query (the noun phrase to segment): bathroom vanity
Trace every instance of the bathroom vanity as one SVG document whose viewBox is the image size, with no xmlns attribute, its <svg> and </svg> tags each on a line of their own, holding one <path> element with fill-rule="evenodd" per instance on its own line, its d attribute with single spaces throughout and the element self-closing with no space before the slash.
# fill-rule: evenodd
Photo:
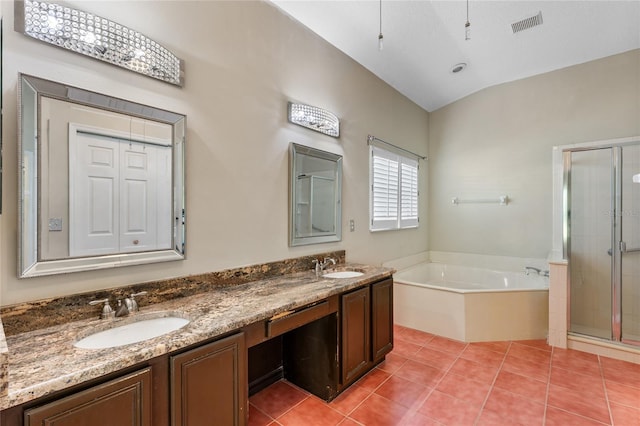
<svg viewBox="0 0 640 426">
<path fill-rule="evenodd" d="M 387 268 L 341 264 L 339 268 L 363 271 L 360 277 L 336 279 L 317 277 L 313 271 L 295 273 L 219 289 L 142 308 L 140 313 L 122 320 L 131 322 L 139 315 L 161 312 L 177 314 L 189 319 L 190 323 L 181 329 L 163 336 L 124 346 L 95 350 L 74 348 L 74 342 L 107 321 L 121 320 L 85 320 L 9 336 L 9 393 L 0 399 L 0 422 L 3 426 L 32 425 L 104 424 L 133 425 L 196 425 L 201 424 L 242 425 L 247 423 L 249 394 L 283 377 L 325 400 L 331 400 L 383 359 L 393 346 L 392 270 Z M 272 353 L 265 364 L 264 353 Z"/>
</svg>

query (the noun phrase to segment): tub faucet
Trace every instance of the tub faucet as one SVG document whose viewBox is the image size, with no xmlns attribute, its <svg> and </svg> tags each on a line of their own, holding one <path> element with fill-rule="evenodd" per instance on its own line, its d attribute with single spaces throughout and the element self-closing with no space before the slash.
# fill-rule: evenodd
<svg viewBox="0 0 640 426">
<path fill-rule="evenodd" d="M 532 266 L 527 266 L 523 269 L 525 269 L 525 275 L 529 275 L 531 271 L 534 271 L 539 275 L 541 271 L 539 268 L 531 267 Z"/>
</svg>

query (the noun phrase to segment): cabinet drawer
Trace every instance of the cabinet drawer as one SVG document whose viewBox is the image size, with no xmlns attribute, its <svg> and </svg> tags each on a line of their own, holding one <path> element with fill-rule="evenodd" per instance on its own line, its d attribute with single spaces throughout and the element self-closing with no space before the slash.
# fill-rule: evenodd
<svg viewBox="0 0 640 426">
<path fill-rule="evenodd" d="M 274 337 L 323 317 L 330 313 L 330 309 L 328 301 L 324 301 L 315 305 L 298 310 L 287 314 L 288 315 L 275 317 L 267 321 L 266 326 L 266 338 Z"/>
</svg>

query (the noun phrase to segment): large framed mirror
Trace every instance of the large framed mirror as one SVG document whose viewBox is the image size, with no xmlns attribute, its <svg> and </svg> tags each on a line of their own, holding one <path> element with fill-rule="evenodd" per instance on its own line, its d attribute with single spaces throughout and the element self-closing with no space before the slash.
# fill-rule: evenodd
<svg viewBox="0 0 640 426">
<path fill-rule="evenodd" d="M 185 240 L 184 151 L 186 116 L 31 76 L 19 75 L 19 206 L 18 276 L 22 278 L 185 259 Z"/>
<path fill-rule="evenodd" d="M 295 246 L 340 241 L 342 232 L 341 219 L 342 156 L 328 152 L 297 144 L 291 142 L 290 147 L 290 245 Z"/>
</svg>

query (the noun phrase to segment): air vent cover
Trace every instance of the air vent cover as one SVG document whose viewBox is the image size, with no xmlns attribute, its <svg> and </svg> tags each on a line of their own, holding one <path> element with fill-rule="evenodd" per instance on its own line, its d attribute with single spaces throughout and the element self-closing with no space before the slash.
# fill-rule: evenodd
<svg viewBox="0 0 640 426">
<path fill-rule="evenodd" d="M 512 28 L 514 34 L 534 27 L 542 24 L 543 22 L 541 10 L 537 15 L 527 18 L 511 24 Z"/>
</svg>

